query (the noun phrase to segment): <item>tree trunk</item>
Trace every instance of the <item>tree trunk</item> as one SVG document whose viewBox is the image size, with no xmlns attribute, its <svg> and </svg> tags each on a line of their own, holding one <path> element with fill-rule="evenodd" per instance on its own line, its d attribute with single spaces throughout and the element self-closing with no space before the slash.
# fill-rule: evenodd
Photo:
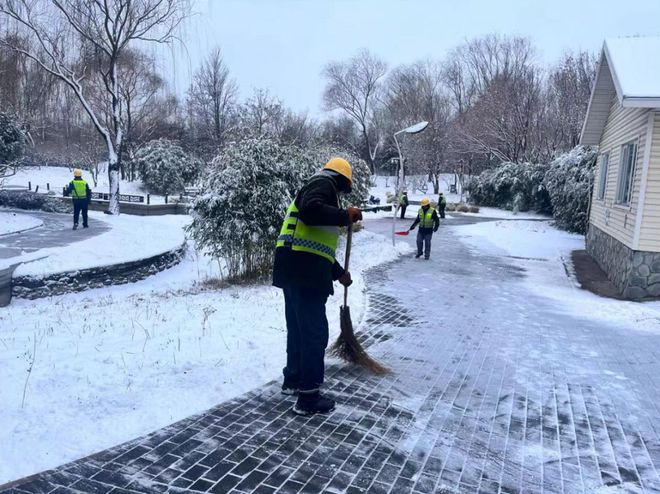
<svg viewBox="0 0 660 494">
<path fill-rule="evenodd" d="M 108 214 L 117 215 L 120 213 L 119 198 L 119 182 L 120 158 L 118 154 L 110 151 L 109 155 L 108 166 L 109 188 L 109 197 Z"/>
</svg>

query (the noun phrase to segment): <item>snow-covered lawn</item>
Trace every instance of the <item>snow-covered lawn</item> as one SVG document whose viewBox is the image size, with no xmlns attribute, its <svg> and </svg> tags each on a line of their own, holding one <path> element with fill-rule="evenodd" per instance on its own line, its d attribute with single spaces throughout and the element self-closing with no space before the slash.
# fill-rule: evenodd
<svg viewBox="0 0 660 494">
<path fill-rule="evenodd" d="M 598 296 L 580 288 L 573 273 L 570 253 L 574 250 L 581 250 L 585 248 L 584 237 L 559 230 L 551 225 L 551 222 L 525 221 L 496 221 L 472 225 L 455 227 L 453 231 L 460 235 L 464 241 L 479 253 L 515 257 L 515 264 L 523 266 L 526 271 L 525 282 L 532 292 L 551 299 L 558 311 L 581 317 L 587 317 L 620 327 L 629 327 L 634 321 L 634 329 L 641 331 L 648 331 L 660 334 L 660 302 L 649 302 L 643 303 L 615 300 Z"/>
<path fill-rule="evenodd" d="M 62 190 L 73 178 L 73 169 L 65 167 L 57 167 L 43 166 L 41 167 L 26 167 L 21 169 L 14 175 L 4 180 L 4 184 L 10 186 L 19 186 L 27 188 L 30 181 L 33 191 L 39 185 L 39 193 L 47 193 L 47 184 L 50 184 L 50 190 L 61 196 Z M 105 166 L 103 165 L 98 177 L 98 184 L 95 186 L 90 172 L 83 170 L 83 177 L 88 183 L 91 189 L 95 192 L 99 192 L 108 193 L 109 180 Z M 120 181 L 120 193 L 131 195 L 148 195 L 139 179 L 134 182 Z M 154 204 L 160 204 L 164 203 L 164 196 L 155 195 L 151 195 L 150 202 Z"/>
<path fill-rule="evenodd" d="M 215 405 L 280 376 L 285 357 L 285 326 L 281 290 L 265 285 L 213 289 L 204 281 L 218 276 L 218 263 L 191 250 L 180 265 L 139 283 L 34 301 L 16 300 L 0 313 L 0 364 L 1 374 L 0 399 L 0 484 L 40 471 L 134 438 Z M 392 247 L 389 239 L 363 230 L 355 235 L 352 258 L 353 285 L 348 294 L 355 323 L 365 310 L 363 270 L 411 250 L 405 242 Z M 338 333 L 341 290 L 328 301 L 327 312 L 333 340 Z"/>
<path fill-rule="evenodd" d="M 147 217 L 126 215 L 112 216 L 99 212 L 89 211 L 89 221 L 92 228 L 94 222 L 104 222 L 111 226 L 110 230 L 101 234 L 68 246 L 47 248 L 38 251 L 38 256 L 44 259 L 20 265 L 15 272 L 15 276 L 39 276 L 137 260 L 150 257 L 179 248 L 185 241 L 184 226 L 190 222 L 190 217 L 186 215 L 172 215 Z"/>
<path fill-rule="evenodd" d="M 11 212 L 0 212 L 0 236 L 7 235 L 36 228 L 43 224 L 40 219 L 30 215 Z"/>
</svg>

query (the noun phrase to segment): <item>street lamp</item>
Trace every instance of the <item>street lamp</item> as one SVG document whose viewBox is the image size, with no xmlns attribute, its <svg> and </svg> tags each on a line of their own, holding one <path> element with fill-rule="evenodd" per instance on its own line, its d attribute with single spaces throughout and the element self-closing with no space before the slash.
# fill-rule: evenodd
<svg viewBox="0 0 660 494">
<path fill-rule="evenodd" d="M 395 202 L 400 197 L 401 191 L 405 184 L 404 165 L 403 158 L 398 140 L 397 139 L 397 135 L 402 134 L 417 134 L 425 130 L 428 125 L 428 121 L 423 121 L 403 129 L 394 133 L 394 138 L 399 157 L 398 164 L 397 177 L 395 191 Z M 397 208 L 393 206 L 392 237 L 392 243 L 395 244 L 395 221 L 397 212 Z"/>
</svg>

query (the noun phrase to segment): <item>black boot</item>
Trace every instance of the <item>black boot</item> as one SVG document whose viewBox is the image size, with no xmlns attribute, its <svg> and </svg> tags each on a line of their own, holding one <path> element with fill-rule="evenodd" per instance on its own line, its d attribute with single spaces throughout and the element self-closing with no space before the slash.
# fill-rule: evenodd
<svg viewBox="0 0 660 494">
<path fill-rule="evenodd" d="M 281 392 L 282 394 L 291 396 L 292 395 L 298 395 L 299 391 L 299 387 L 298 385 L 291 382 L 287 382 L 285 379 L 281 387 Z"/>
<path fill-rule="evenodd" d="M 422 255 L 422 253 L 417 253 L 415 257 L 416 258 L 420 258 Z"/>
<path fill-rule="evenodd" d="M 73 226 L 73 230 L 77 230 L 78 228 L 78 224 L 74 224 Z"/>
<path fill-rule="evenodd" d="M 314 393 L 301 393 L 298 395 L 298 399 L 292 410 L 296 415 L 307 416 L 319 413 L 321 414 L 328 413 L 334 410 L 335 406 L 335 401 L 329 398 L 324 397 L 318 392 Z"/>
</svg>

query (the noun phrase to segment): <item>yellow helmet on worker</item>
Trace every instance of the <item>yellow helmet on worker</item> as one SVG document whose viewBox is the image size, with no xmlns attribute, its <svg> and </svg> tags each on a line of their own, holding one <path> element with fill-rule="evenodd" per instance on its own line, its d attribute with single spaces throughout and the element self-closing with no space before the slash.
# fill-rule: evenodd
<svg viewBox="0 0 660 494">
<path fill-rule="evenodd" d="M 75 169 L 73 173 L 74 177 L 82 177 L 82 170 L 80 169 Z"/>
<path fill-rule="evenodd" d="M 424 197 L 421 201 L 421 205 L 422 207 L 427 206 L 430 204 L 430 201 L 428 197 Z"/>
<path fill-rule="evenodd" d="M 343 176 L 349 181 L 349 185 L 352 185 L 352 168 L 349 162 L 343 158 L 337 157 L 333 157 L 324 165 L 323 169 L 333 171 Z"/>
</svg>

